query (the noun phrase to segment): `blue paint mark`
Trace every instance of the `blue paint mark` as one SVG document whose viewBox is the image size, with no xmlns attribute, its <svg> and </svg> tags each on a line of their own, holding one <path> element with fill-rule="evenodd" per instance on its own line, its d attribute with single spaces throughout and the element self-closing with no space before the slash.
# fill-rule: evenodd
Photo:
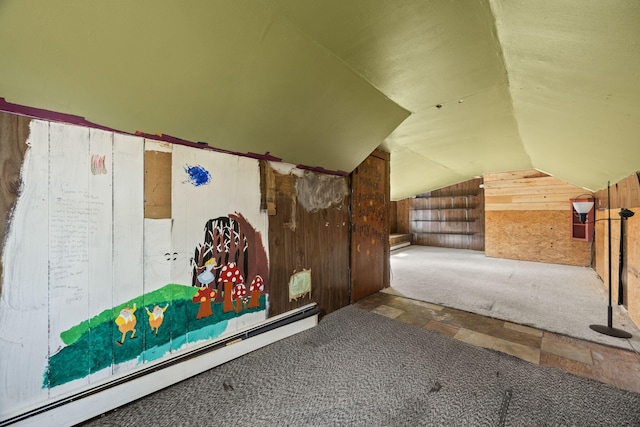
<svg viewBox="0 0 640 427">
<path fill-rule="evenodd" d="M 211 177 L 210 173 L 206 169 L 201 166 L 193 166 L 185 165 L 184 169 L 187 173 L 189 177 L 188 181 L 196 187 L 207 184 L 211 181 Z"/>
<path fill-rule="evenodd" d="M 177 349 L 181 347 L 186 341 L 187 336 L 183 335 L 172 340 L 174 343 L 168 343 L 150 348 L 144 351 L 138 356 L 137 363 L 140 364 L 146 361 L 147 362 L 156 360 L 171 352 L 171 348 Z M 226 319 L 222 321 L 205 327 L 195 331 L 190 331 L 187 333 L 189 342 L 192 343 L 197 341 L 208 340 L 217 338 L 226 330 L 228 322 Z"/>
<path fill-rule="evenodd" d="M 146 350 L 139 355 L 137 363 L 140 364 L 145 361 L 149 362 L 160 358 L 167 354 L 171 351 L 171 344 L 167 343 L 159 346 L 156 346 Z"/>
<path fill-rule="evenodd" d="M 199 341 L 213 339 L 218 337 L 226 330 L 228 322 L 226 319 L 220 322 L 200 329 L 195 331 L 187 331 L 188 342 L 191 343 Z"/>
</svg>

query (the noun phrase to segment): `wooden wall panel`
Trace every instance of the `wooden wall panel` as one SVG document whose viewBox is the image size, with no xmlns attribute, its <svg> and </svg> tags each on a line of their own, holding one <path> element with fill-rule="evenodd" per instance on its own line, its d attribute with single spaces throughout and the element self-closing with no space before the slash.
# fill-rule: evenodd
<svg viewBox="0 0 640 427">
<path fill-rule="evenodd" d="M 571 210 L 569 200 L 590 192 L 576 186 L 534 170 L 489 174 L 484 175 L 485 199 L 485 255 L 494 257 L 582 266 L 591 265 L 591 243 L 571 240 L 570 231 Z"/>
<path fill-rule="evenodd" d="M 92 199 L 89 193 L 89 177 L 90 173 L 89 154 L 89 128 L 64 125 L 59 123 L 51 123 L 49 138 L 49 193 L 50 201 L 48 215 L 48 226 L 49 301 L 50 307 L 64 307 L 64 310 L 49 310 L 49 354 L 50 360 L 65 344 L 62 339 L 61 333 L 77 324 L 78 317 L 85 319 L 89 318 L 89 242 L 90 220 L 89 210 Z M 81 342 L 79 356 L 74 368 L 83 367 L 82 377 L 77 380 L 77 384 L 89 384 L 90 365 L 86 359 L 90 357 L 88 342 Z M 51 389 L 50 397 L 59 396 L 78 387 L 72 383 L 67 383 Z"/>
<path fill-rule="evenodd" d="M 280 314 L 313 301 L 317 303 L 322 316 L 349 304 L 349 210 L 348 193 L 341 202 L 313 212 L 306 209 L 298 202 L 297 185 L 301 177 L 295 174 L 284 174 L 273 172 L 275 184 L 275 195 L 272 199 L 274 214 L 269 216 L 269 254 L 270 258 L 269 279 L 269 316 Z M 311 297 L 303 297 L 297 300 L 289 300 L 289 281 L 293 273 L 304 269 L 311 270 L 312 288 Z M 344 181 L 348 189 L 345 177 L 335 177 Z"/>
<path fill-rule="evenodd" d="M 625 296 L 626 304 L 629 315 L 636 325 L 640 326 L 640 233 L 640 206 L 632 209 L 639 214 L 627 220 L 625 237 L 626 241 L 626 265 L 627 295 Z"/>
<path fill-rule="evenodd" d="M 388 205 L 390 198 L 389 184 L 390 180 L 389 154 L 376 150 L 361 163 L 351 175 L 352 189 L 352 203 L 351 210 L 352 222 L 351 245 L 351 301 L 355 302 L 390 285 L 390 259 Z"/>
<path fill-rule="evenodd" d="M 26 117 L 0 112 L 0 294 L 2 290 L 2 251 L 9 220 L 15 204 L 20 186 L 20 172 L 27 147 L 26 141 L 29 135 L 29 124 L 31 120 Z"/>
<path fill-rule="evenodd" d="M 398 202 L 392 200 L 389 204 L 389 233 L 391 234 L 395 234 L 399 232 L 397 232 L 398 226 Z"/>
<path fill-rule="evenodd" d="M 582 188 L 534 170 L 496 174 L 488 174 L 484 175 L 485 183 L 485 198 L 486 210 L 506 210 L 510 211 L 517 210 L 556 210 L 563 211 L 569 209 L 568 201 L 582 194 L 592 194 Z"/>
<path fill-rule="evenodd" d="M 640 206 L 640 173 L 636 174 L 633 174 L 622 180 L 617 183 L 612 184 L 610 188 L 611 198 L 611 208 L 635 207 Z M 605 188 L 595 193 L 598 208 L 603 209 L 607 208 L 607 189 Z"/>
<path fill-rule="evenodd" d="M 89 129 L 89 160 L 92 161 L 91 174 L 89 178 L 89 216 L 88 255 L 90 261 L 88 275 L 89 294 L 88 309 L 89 315 L 107 310 L 112 312 L 113 258 L 112 234 L 113 224 L 113 178 L 112 171 L 113 133 L 95 129 Z M 108 345 L 92 345 L 100 341 L 100 323 L 90 316 L 89 320 L 90 338 L 90 355 L 93 366 L 100 366 L 100 362 L 105 355 L 113 359 L 113 347 Z M 94 383 L 109 377 L 112 373 L 112 369 L 106 368 L 89 374 L 89 382 Z"/>
<path fill-rule="evenodd" d="M 415 198 L 407 199 L 410 205 L 409 220 L 412 243 L 420 245 L 455 248 L 460 249 L 484 250 L 484 192 L 481 186 L 483 179 L 481 177 L 419 195 Z"/>
<path fill-rule="evenodd" d="M 617 305 L 618 297 L 618 281 L 620 221 L 619 210 L 624 207 L 635 212 L 634 216 L 626 220 L 624 243 L 625 252 L 623 274 L 624 304 L 628 311 L 630 317 L 636 325 L 640 326 L 640 179 L 638 174 L 633 174 L 610 186 L 611 204 L 611 255 L 612 287 L 613 303 Z M 604 291 L 608 292 L 609 269 L 608 256 L 608 232 L 607 219 L 609 214 L 608 205 L 607 189 L 606 188 L 595 193 L 597 210 L 596 215 L 595 240 L 595 259 L 594 263 L 596 271 L 604 282 Z"/>
<path fill-rule="evenodd" d="M 410 234 L 410 217 L 411 199 L 404 199 L 397 202 L 397 227 L 396 232 L 399 234 Z"/>
</svg>

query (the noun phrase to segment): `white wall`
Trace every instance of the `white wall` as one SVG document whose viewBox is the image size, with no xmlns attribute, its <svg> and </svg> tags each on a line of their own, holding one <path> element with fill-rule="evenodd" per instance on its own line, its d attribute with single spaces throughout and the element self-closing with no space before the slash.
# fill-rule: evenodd
<svg viewBox="0 0 640 427">
<path fill-rule="evenodd" d="M 9 226 L 2 259 L 4 267 L 0 300 L 0 421 L 143 367 L 148 362 L 171 357 L 175 352 L 219 338 L 266 319 L 266 303 L 250 312 L 224 313 L 213 303 L 213 317 L 197 321 L 191 313 L 198 304 L 191 302 L 189 292 L 193 292 L 191 258 L 197 245 L 203 241 L 205 223 L 210 219 L 240 213 L 263 238 L 262 246 L 268 251 L 268 223 L 266 214 L 260 211 L 260 181 L 258 160 L 184 146 L 172 146 L 134 136 L 33 119 L 22 171 L 22 188 Z M 171 219 L 144 219 L 145 150 L 164 150 L 172 155 Z M 136 334 L 126 333 L 124 341 L 116 319 L 125 306 L 131 307 L 136 302 Z M 198 186 L 191 184 L 184 168 L 199 165 L 210 173 L 211 183 Z M 156 335 L 150 328 L 150 317 L 146 311 L 167 304 L 163 322 Z"/>
</svg>

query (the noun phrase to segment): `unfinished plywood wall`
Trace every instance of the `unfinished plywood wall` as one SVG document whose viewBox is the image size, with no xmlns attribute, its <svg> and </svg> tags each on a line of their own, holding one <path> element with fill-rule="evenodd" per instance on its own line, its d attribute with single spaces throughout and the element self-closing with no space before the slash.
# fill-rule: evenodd
<svg viewBox="0 0 640 427">
<path fill-rule="evenodd" d="M 541 172 L 533 170 L 515 172 L 488 174 L 484 175 L 485 201 L 485 255 L 493 257 L 582 266 L 591 265 L 591 243 L 574 241 L 570 239 L 570 224 L 571 216 L 570 199 L 589 192 Z"/>
<path fill-rule="evenodd" d="M 465 249 L 484 250 L 484 193 L 482 187 L 482 178 L 477 178 L 429 192 L 421 194 L 410 200 L 409 220 L 412 243 L 419 245 Z"/>
<path fill-rule="evenodd" d="M 349 304 L 349 195 L 347 178 L 300 170 L 292 166 L 262 162 L 262 177 L 263 205 L 269 214 L 270 291 L 269 316 L 283 313 L 311 302 L 316 302 L 322 316 Z M 296 279 L 310 276 L 310 294 Z"/>
<path fill-rule="evenodd" d="M 599 191 L 595 194 L 597 198 L 595 252 L 595 268 L 605 285 L 605 290 L 608 290 L 609 272 L 608 253 L 608 217 L 611 216 L 611 276 L 613 301 L 614 305 L 620 301 L 628 311 L 629 315 L 636 325 L 640 326 L 640 182 L 638 174 L 633 174 L 628 177 L 611 185 L 610 192 L 611 196 L 610 211 L 606 208 L 608 204 L 607 189 Z M 619 213 L 621 208 L 629 209 L 636 214 L 621 224 Z M 619 271 L 620 251 L 620 229 L 621 225 L 624 232 L 622 250 L 622 272 Z M 622 282 L 622 299 L 619 299 L 619 282 Z"/>
</svg>

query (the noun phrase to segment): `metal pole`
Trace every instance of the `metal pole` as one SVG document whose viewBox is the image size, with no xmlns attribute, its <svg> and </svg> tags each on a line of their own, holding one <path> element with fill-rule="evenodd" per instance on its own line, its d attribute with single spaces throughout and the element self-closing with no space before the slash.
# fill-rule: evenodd
<svg viewBox="0 0 640 427">
<path fill-rule="evenodd" d="M 612 270 L 612 262 L 611 258 L 612 254 L 611 245 L 611 210 L 610 203 L 611 205 L 610 190 L 610 182 L 608 182 L 608 206 L 607 204 L 608 212 L 608 281 L 609 293 L 608 316 L 608 322 L 607 324 L 609 328 L 612 328 Z"/>
</svg>

